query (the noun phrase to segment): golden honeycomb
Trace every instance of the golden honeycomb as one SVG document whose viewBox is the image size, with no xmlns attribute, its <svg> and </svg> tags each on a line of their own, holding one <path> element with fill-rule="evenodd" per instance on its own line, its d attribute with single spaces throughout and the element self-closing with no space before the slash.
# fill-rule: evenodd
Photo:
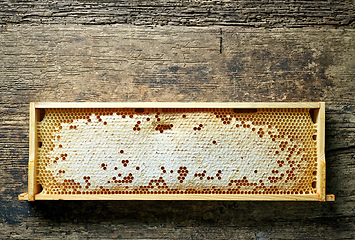
<svg viewBox="0 0 355 240">
<path fill-rule="evenodd" d="M 312 120 L 310 109 L 289 108 L 285 109 L 274 109 L 188 108 L 126 108 L 122 109 L 106 108 L 48 108 L 38 123 L 38 137 L 40 143 L 38 149 L 37 181 L 42 187 L 42 194 L 54 195 L 60 194 L 225 194 L 316 194 L 317 169 L 316 126 Z"/>
</svg>

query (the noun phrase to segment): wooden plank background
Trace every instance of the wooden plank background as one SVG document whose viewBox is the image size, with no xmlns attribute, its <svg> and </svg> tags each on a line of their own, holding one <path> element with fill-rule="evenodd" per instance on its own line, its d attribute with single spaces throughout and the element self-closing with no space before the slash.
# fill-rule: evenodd
<svg viewBox="0 0 355 240">
<path fill-rule="evenodd" d="M 0 238 L 37 239 L 136 238 L 153 239 L 286 239 L 355 239 L 355 162 L 355 106 L 354 102 L 355 82 L 355 55 L 354 4 L 350 1 L 199 1 L 195 0 L 147 1 L 4 1 L 0 5 Z M 239 202 L 217 201 L 38 201 L 31 203 L 17 200 L 17 195 L 27 191 L 29 105 L 30 101 L 131 101 L 229 102 L 284 101 L 326 101 L 326 136 L 327 192 L 336 195 L 336 202 Z"/>
</svg>

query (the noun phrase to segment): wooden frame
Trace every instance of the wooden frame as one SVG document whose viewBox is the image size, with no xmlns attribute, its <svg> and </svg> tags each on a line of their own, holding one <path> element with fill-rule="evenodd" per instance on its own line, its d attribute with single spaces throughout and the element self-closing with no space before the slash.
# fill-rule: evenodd
<svg viewBox="0 0 355 240">
<path fill-rule="evenodd" d="M 40 119 L 40 109 L 36 108 L 35 103 L 31 103 L 30 106 L 30 118 L 29 149 L 29 165 L 28 172 L 29 170 L 28 185 L 28 200 L 30 201 L 34 201 L 35 199 L 35 195 L 39 193 L 40 191 L 40 186 L 37 184 L 36 179 L 37 176 L 36 163 L 38 151 L 38 144 L 37 127 L 37 123 Z"/>
<path fill-rule="evenodd" d="M 237 103 L 168 103 L 161 102 L 131 103 L 113 103 L 73 102 L 63 102 L 59 103 L 53 102 L 30 103 L 29 162 L 28 183 L 28 193 L 20 194 L 18 199 L 31 201 L 38 200 L 235 200 L 292 201 L 335 201 L 334 195 L 326 195 L 325 174 L 325 156 L 324 152 L 325 140 L 325 103 L 312 102 L 306 103 L 302 102 L 296 103 Z M 131 195 L 116 194 L 106 195 L 102 194 L 98 195 L 50 195 L 40 194 L 41 186 L 37 184 L 36 170 L 38 142 L 37 131 L 37 123 L 40 119 L 41 109 L 47 108 L 234 108 L 245 109 L 258 108 L 308 108 L 313 110 L 313 119 L 317 127 L 317 155 L 318 162 L 316 194 L 303 194 L 296 195 L 276 194 L 262 195 L 246 194 L 242 195 L 234 194 L 180 194 L 158 195 L 133 194 Z"/>
</svg>

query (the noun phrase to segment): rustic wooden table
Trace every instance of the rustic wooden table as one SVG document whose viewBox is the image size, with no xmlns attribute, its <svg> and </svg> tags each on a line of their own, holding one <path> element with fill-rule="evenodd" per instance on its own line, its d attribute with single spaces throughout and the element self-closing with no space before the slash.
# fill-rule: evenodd
<svg viewBox="0 0 355 240">
<path fill-rule="evenodd" d="M 0 234 L 0 238 L 34 239 L 133 238 L 156 239 L 280 239 L 355 239 L 355 169 L 354 165 L 355 147 L 354 143 L 355 113 L 354 95 L 355 89 L 355 9 L 351 1 L 306 1 L 298 2 L 278 1 L 259 2 L 199 1 L 70 1 L 49 2 L 45 1 L 5 1 L 0 2 Z M 28 135 L 29 103 L 33 101 L 171 101 L 192 102 L 321 101 L 326 101 L 326 136 L 327 192 L 336 195 L 336 202 L 255 202 L 211 201 L 39 201 L 33 202 L 17 201 L 17 195 L 27 191 Z"/>
</svg>

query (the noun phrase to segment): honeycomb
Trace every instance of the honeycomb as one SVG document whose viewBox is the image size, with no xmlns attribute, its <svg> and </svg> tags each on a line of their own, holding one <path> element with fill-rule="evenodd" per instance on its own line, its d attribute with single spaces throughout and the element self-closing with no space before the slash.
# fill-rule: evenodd
<svg viewBox="0 0 355 240">
<path fill-rule="evenodd" d="M 289 108 L 285 109 L 253 109 L 211 108 L 207 109 L 197 108 L 188 109 L 178 108 L 120 108 L 80 108 L 76 109 L 49 108 L 44 110 L 42 118 L 38 123 L 38 135 L 39 143 L 38 150 L 37 181 L 42 187 L 42 194 L 52 195 L 61 194 L 244 194 L 316 194 L 317 169 L 316 126 L 312 120 L 310 109 Z"/>
</svg>

